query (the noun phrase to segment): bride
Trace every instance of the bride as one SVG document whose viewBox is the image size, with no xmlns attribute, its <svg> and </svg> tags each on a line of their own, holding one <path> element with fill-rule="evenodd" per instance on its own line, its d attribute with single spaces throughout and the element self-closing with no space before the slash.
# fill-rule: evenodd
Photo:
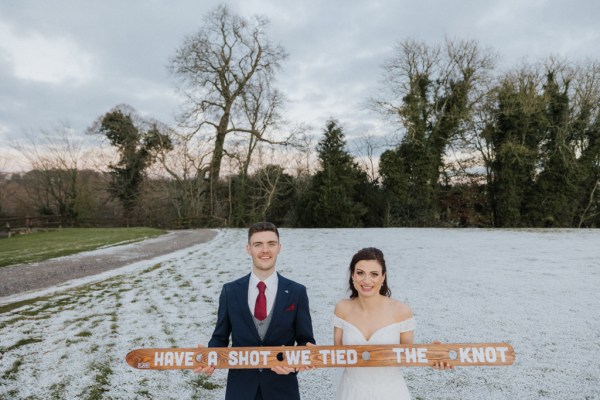
<svg viewBox="0 0 600 400">
<path fill-rule="evenodd" d="M 388 286 L 386 276 L 386 266 L 383 254 L 378 248 L 364 248 L 356 253 L 351 260 L 349 286 L 351 292 L 350 299 L 338 301 L 334 313 L 334 345 L 341 345 L 412 344 L 414 338 L 415 320 L 411 309 L 408 305 L 391 298 L 391 292 Z M 381 400 L 390 399 L 399 400 L 410 399 L 410 394 L 400 367 L 353 367 L 344 369 L 337 389 L 336 398 L 340 400 L 367 399 Z M 443 365 L 433 367 L 445 369 L 453 367 Z"/>
</svg>

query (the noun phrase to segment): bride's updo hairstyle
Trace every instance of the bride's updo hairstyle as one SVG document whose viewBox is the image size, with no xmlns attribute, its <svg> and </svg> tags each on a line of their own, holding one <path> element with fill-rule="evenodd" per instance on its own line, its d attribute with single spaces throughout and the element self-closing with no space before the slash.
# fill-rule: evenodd
<svg viewBox="0 0 600 400">
<path fill-rule="evenodd" d="M 358 292 L 354 287 L 352 278 L 355 271 L 356 264 L 360 261 L 367 260 L 376 260 L 382 268 L 382 273 L 386 275 L 379 293 L 384 296 L 391 297 L 391 291 L 387 284 L 387 277 L 385 260 L 382 251 L 373 247 L 368 247 L 360 250 L 354 255 L 351 261 L 349 269 L 350 273 L 349 281 L 350 299 L 358 297 Z"/>
</svg>

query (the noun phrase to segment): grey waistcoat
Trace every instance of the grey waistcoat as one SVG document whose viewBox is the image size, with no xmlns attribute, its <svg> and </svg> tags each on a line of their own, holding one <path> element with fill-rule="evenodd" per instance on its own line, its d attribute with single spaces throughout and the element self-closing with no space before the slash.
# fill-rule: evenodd
<svg viewBox="0 0 600 400">
<path fill-rule="evenodd" d="M 272 312 L 262 321 L 260 321 L 253 316 L 253 318 L 256 328 L 261 339 L 263 341 L 271 321 L 272 316 Z"/>
</svg>

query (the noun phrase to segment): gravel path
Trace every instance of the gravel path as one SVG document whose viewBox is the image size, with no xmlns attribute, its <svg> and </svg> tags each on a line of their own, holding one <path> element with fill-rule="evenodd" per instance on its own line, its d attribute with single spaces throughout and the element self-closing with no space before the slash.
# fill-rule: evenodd
<svg viewBox="0 0 600 400">
<path fill-rule="evenodd" d="M 183 230 L 172 231 L 160 236 L 138 242 L 116 246 L 112 246 L 91 251 L 29 264 L 19 264 L 0 268 L 0 298 L 51 287 L 71 280 L 97 274 L 136 262 L 149 259 L 189 247 L 212 239 L 216 236 L 216 232 L 205 229 Z"/>
</svg>

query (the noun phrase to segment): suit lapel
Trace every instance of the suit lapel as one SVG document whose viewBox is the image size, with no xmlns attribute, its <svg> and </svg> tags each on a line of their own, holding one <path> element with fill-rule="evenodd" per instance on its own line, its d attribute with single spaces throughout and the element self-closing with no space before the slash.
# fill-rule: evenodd
<svg viewBox="0 0 600 400">
<path fill-rule="evenodd" d="M 242 312 L 241 312 L 244 322 L 248 327 L 249 330 L 259 343 L 260 341 L 260 337 L 256 328 L 254 321 L 253 316 L 249 308 L 248 299 L 248 290 L 250 277 L 250 273 L 242 279 L 238 281 L 239 286 L 235 292 L 237 294 L 236 299 L 237 305 Z"/>
</svg>

